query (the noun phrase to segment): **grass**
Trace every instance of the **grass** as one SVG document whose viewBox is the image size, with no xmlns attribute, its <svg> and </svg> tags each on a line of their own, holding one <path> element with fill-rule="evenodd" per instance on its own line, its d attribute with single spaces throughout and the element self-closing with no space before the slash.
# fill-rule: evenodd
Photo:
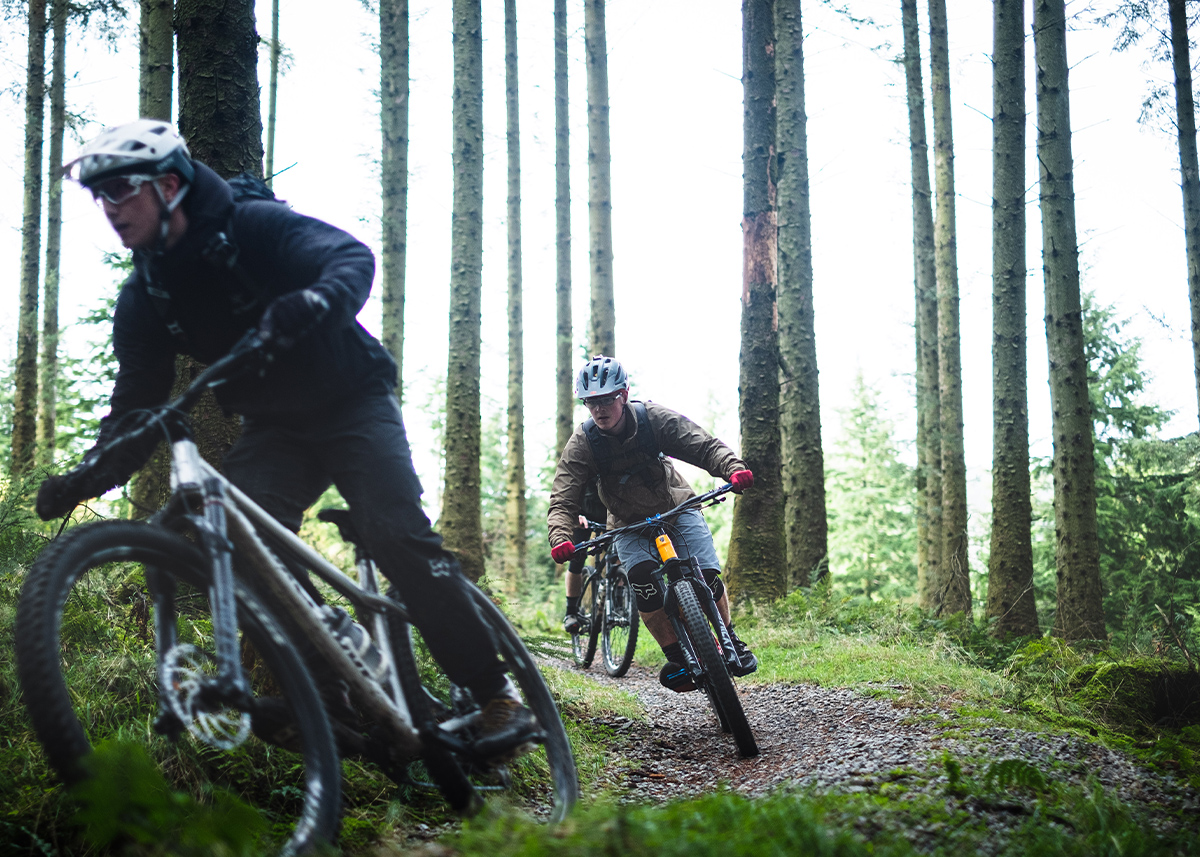
<svg viewBox="0 0 1200 857">
<path fill-rule="evenodd" d="M 646 717 L 638 701 L 618 687 L 596 685 L 579 671 L 548 666 L 542 669 L 567 723 L 587 798 L 566 824 L 552 829 L 525 817 L 519 809 L 494 800 L 485 814 L 461 827 L 434 794 L 395 786 L 369 764 L 345 764 L 346 805 L 341 844 L 347 854 L 391 854 L 412 836 L 444 832 L 433 853 L 508 855 L 645 853 L 657 855 L 824 854 L 1196 854 L 1196 844 L 1142 807 L 1124 805 L 1092 784 L 1081 787 L 1056 783 L 1054 767 L 996 768 L 987 758 L 946 759 L 934 770 L 898 771 L 825 793 L 782 791 L 754 801 L 726 791 L 661 807 L 618 805 L 595 790 L 611 761 L 611 720 Z M 1129 750 L 1160 770 L 1200 788 L 1200 726 L 1167 728 L 1143 721 L 1125 682 L 1108 694 L 1095 676 L 1127 676 L 1120 652 L 1074 649 L 1051 639 L 997 643 L 979 626 L 933 621 L 904 606 L 864 602 L 817 591 L 739 615 L 738 631 L 758 653 L 760 670 L 740 683 L 811 683 L 887 697 L 904 706 L 937 707 L 953 716 L 936 721 L 950 735 L 996 724 L 1035 731 L 1069 732 Z M 74 808 L 46 768 L 19 701 L 12 658 L 14 604 L 25 566 L 41 537 L 7 542 L 16 559 L 0 568 L 0 841 L 0 854 L 91 854 L 72 819 Z M 138 582 L 116 570 L 96 587 L 70 627 L 79 653 L 74 666 L 98 724 L 129 720 L 134 699 L 153 697 L 146 669 L 148 644 L 137 607 Z M 508 606 L 532 651 L 569 658 L 555 608 Z M 257 771 L 254 803 L 268 808 L 287 793 L 286 772 L 271 753 L 226 761 Z M 664 660 L 654 640 L 642 629 L 636 662 L 655 671 Z M 533 761 L 518 771 L 532 790 L 546 777 Z M 988 812 L 1010 820 L 1002 837 L 988 831 Z M 188 616 L 187 634 L 207 634 L 202 618 Z M 196 760 L 196 776 L 206 776 L 203 760 Z"/>
</svg>

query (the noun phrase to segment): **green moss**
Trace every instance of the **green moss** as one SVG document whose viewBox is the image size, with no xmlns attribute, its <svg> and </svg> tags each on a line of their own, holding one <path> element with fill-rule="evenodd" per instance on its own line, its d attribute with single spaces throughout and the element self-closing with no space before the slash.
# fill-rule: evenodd
<svg viewBox="0 0 1200 857">
<path fill-rule="evenodd" d="M 1072 675 L 1068 684 L 1073 699 L 1086 709 L 1113 727 L 1137 733 L 1160 721 L 1189 723 L 1200 720 L 1200 677 L 1184 665 L 1161 660 L 1143 659 L 1093 663 L 1078 668 Z"/>
</svg>

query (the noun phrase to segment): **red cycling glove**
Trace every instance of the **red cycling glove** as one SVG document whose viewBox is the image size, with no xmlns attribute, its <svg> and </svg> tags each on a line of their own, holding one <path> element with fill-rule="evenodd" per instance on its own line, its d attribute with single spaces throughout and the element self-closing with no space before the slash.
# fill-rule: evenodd
<svg viewBox="0 0 1200 857">
<path fill-rule="evenodd" d="M 575 548 L 572 542 L 568 541 L 564 541 L 554 546 L 551 550 L 551 555 L 554 561 L 561 564 L 570 560 L 573 556 L 575 552 Z"/>
<path fill-rule="evenodd" d="M 753 474 L 748 468 L 734 472 L 729 478 L 729 482 L 732 486 L 733 491 L 740 494 L 745 490 L 753 486 L 754 479 Z"/>
</svg>

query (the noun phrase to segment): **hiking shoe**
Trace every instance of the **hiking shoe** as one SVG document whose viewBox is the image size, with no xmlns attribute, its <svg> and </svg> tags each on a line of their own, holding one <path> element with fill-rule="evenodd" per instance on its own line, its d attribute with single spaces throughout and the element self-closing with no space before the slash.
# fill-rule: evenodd
<svg viewBox="0 0 1200 857">
<path fill-rule="evenodd" d="M 756 671 L 758 666 L 757 658 L 745 643 L 734 633 L 734 628 L 730 625 L 728 632 L 736 654 L 740 663 L 738 667 L 730 666 L 728 671 L 734 676 L 739 677 L 747 675 Z"/>
<path fill-rule="evenodd" d="M 473 745 L 477 755 L 486 758 L 494 764 L 503 764 L 533 750 L 535 743 L 545 738 L 533 713 L 520 702 L 505 694 L 492 698 L 482 709 L 478 736 Z"/>
<path fill-rule="evenodd" d="M 660 671 L 659 678 L 660 683 L 666 688 L 680 693 L 694 690 L 696 686 L 691 675 L 685 667 L 673 661 L 668 661 Z"/>
<path fill-rule="evenodd" d="M 565 632 L 571 635 L 578 635 L 585 632 L 583 620 L 577 613 L 569 613 L 564 616 L 563 623 L 563 628 Z"/>
</svg>

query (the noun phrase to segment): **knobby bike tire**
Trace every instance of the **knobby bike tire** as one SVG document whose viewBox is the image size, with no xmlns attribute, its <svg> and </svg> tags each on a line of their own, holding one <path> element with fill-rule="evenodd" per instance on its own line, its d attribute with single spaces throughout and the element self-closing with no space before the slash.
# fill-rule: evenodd
<svg viewBox="0 0 1200 857">
<path fill-rule="evenodd" d="M 439 720 L 434 699 L 428 694 L 420 676 L 412 643 L 412 626 L 392 615 L 389 619 L 391 642 L 398 681 L 414 722 L 417 726 Z M 481 806 L 482 801 L 472 785 L 465 769 L 453 752 L 423 737 L 421 760 L 430 778 L 453 809 L 463 814 L 471 814 Z"/>
<path fill-rule="evenodd" d="M 587 668 L 593 663 L 600 631 L 600 624 L 602 620 L 603 603 L 599 595 L 599 578 L 591 567 L 584 567 L 583 572 L 584 581 L 579 604 L 579 615 L 582 625 L 582 633 L 572 633 L 572 651 L 575 662 L 580 667 Z"/>
<path fill-rule="evenodd" d="M 253 689 L 264 689 L 263 698 L 282 696 L 285 714 L 300 749 L 298 754 L 266 745 L 251 735 L 242 746 L 227 754 L 206 748 L 197 752 L 187 733 L 172 743 L 151 730 L 158 701 L 153 643 L 140 644 L 115 637 L 89 602 L 89 573 L 107 566 L 127 581 L 129 564 L 156 567 L 204 594 L 209 576 L 206 558 L 191 541 L 162 527 L 127 521 L 107 521 L 76 527 L 47 546 L 27 575 L 18 607 L 16 641 L 18 674 L 29 715 L 50 763 L 68 786 L 84 780 L 93 743 L 112 737 L 138 735 L 167 775 L 184 768 L 189 782 L 225 780 L 212 774 L 236 771 L 256 794 L 302 794 L 281 810 L 272 805 L 267 811 L 275 818 L 297 819 L 278 851 L 285 856 L 326 850 L 336 839 L 341 806 L 341 772 L 337 748 L 320 696 L 300 656 L 266 606 L 239 583 L 236 591 L 239 627 L 262 663 L 246 673 Z M 114 659 L 131 665 L 130 673 L 118 677 L 105 674 L 86 686 L 89 658 L 76 656 L 75 641 L 85 637 L 102 640 L 101 645 L 139 645 L 141 649 Z M 108 722 L 111 713 L 129 705 L 127 687 L 137 683 L 141 708 L 128 720 Z M 285 753 L 289 764 L 269 766 L 265 763 L 274 753 Z M 226 780 L 219 784 L 244 795 L 251 791 Z M 109 694 L 125 693 L 120 707 Z M 191 601 L 208 604 L 199 596 Z"/>
<path fill-rule="evenodd" d="M 636 601 L 626 573 L 622 567 L 610 565 L 605 589 L 605 600 L 602 635 L 602 658 L 607 673 L 613 677 L 624 677 L 632 663 L 636 647 L 639 628 L 639 613 L 636 606 Z"/>
<path fill-rule="evenodd" d="M 683 624 L 689 636 L 692 649 L 704 670 L 703 680 L 706 684 L 706 689 L 717 713 L 732 733 L 739 752 L 744 757 L 758 756 L 758 749 L 752 729 L 748 723 L 732 680 L 726 668 L 709 623 L 691 586 L 682 584 L 674 587 Z"/>
<path fill-rule="evenodd" d="M 552 695 L 532 657 L 504 614 L 483 592 L 472 585 L 469 590 L 481 617 L 490 629 L 499 652 L 522 696 L 525 704 L 534 714 L 546 737 L 542 747 L 552 784 L 553 804 L 550 816 L 550 822 L 562 821 L 579 797 L 578 778 L 570 743 Z"/>
</svg>

